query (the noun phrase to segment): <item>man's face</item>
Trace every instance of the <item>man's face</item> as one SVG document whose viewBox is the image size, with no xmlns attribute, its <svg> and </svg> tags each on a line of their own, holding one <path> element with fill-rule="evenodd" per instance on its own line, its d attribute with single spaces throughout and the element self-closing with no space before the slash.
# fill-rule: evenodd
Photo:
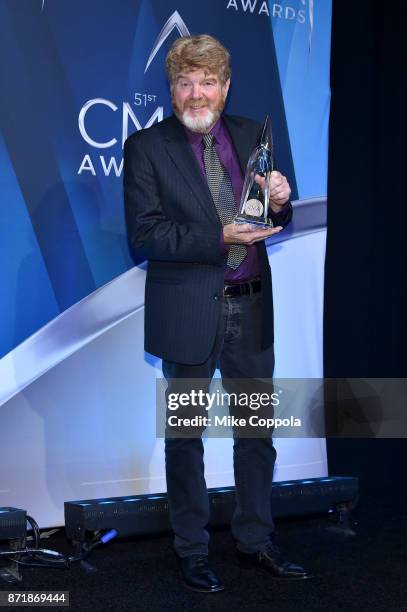
<svg viewBox="0 0 407 612">
<path fill-rule="evenodd" d="M 223 110 L 230 83 L 230 79 L 223 85 L 217 75 L 205 73 L 203 70 L 195 70 L 190 72 L 178 75 L 172 90 L 172 102 L 175 114 L 184 125 L 193 131 L 203 133 L 208 132 L 216 122 Z"/>
</svg>

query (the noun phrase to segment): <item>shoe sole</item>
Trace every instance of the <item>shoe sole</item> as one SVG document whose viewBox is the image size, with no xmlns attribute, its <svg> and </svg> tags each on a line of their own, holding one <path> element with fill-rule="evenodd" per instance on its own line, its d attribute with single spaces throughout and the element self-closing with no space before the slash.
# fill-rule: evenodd
<svg viewBox="0 0 407 612">
<path fill-rule="evenodd" d="M 314 574 L 308 574 L 304 576 L 285 577 L 276 575 L 271 572 L 265 568 L 261 566 L 252 564 L 245 561 L 242 561 L 238 559 L 237 563 L 240 568 L 247 569 L 255 570 L 267 573 L 273 580 L 284 582 L 302 581 L 316 578 Z"/>
<path fill-rule="evenodd" d="M 194 587 L 184 582 L 184 586 L 190 590 L 195 592 L 206 593 L 213 593 L 220 592 L 224 590 L 224 586 L 221 586 L 211 590 L 203 589 L 205 588 Z"/>
<path fill-rule="evenodd" d="M 303 581 L 313 579 L 315 578 L 315 575 L 310 575 L 295 577 L 288 577 L 284 578 L 284 577 L 275 576 L 271 573 L 266 570 L 263 569 L 262 571 L 268 573 L 271 577 L 273 579 L 282 582 L 286 582 Z M 258 568 L 261 569 L 263 568 Z"/>
</svg>

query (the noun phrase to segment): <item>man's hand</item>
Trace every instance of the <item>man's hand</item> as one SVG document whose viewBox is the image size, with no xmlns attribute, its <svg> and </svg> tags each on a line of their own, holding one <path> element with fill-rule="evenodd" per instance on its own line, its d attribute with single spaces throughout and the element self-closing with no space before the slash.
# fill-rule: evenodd
<svg viewBox="0 0 407 612">
<path fill-rule="evenodd" d="M 281 211 L 281 208 L 288 202 L 291 192 L 291 190 L 286 177 L 277 171 L 273 171 L 270 176 L 270 182 L 269 205 L 272 210 L 277 213 Z M 265 179 L 257 174 L 255 179 L 264 192 Z"/>
<path fill-rule="evenodd" d="M 242 244 L 246 246 L 250 246 L 255 243 L 264 240 L 269 237 L 280 232 L 283 228 L 279 226 L 269 229 L 258 229 L 257 227 L 250 224 L 239 224 L 231 223 L 224 226 L 223 228 L 224 244 Z"/>
</svg>

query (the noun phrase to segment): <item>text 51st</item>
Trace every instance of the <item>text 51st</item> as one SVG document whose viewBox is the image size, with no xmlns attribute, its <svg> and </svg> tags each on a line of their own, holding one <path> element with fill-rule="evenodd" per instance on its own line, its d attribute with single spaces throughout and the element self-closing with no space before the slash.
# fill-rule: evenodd
<svg viewBox="0 0 407 612">
<path fill-rule="evenodd" d="M 140 106 L 146 106 L 150 102 L 155 102 L 157 98 L 157 95 L 152 94 L 140 93 L 135 93 L 134 97 L 134 101 L 135 105 Z"/>
</svg>

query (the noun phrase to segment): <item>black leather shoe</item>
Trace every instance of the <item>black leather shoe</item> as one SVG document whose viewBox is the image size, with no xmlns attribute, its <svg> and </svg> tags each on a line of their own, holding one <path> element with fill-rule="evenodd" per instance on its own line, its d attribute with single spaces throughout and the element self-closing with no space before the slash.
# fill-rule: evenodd
<svg viewBox="0 0 407 612">
<path fill-rule="evenodd" d="M 286 561 L 282 558 L 278 547 L 274 543 L 269 543 L 265 550 L 250 554 L 244 553 L 238 550 L 237 553 L 241 567 L 259 567 L 265 570 L 275 578 L 282 580 L 303 580 L 313 578 L 313 575 L 302 567 Z"/>
<path fill-rule="evenodd" d="M 209 593 L 221 591 L 225 588 L 222 583 L 211 568 L 208 561 L 208 556 L 200 554 L 195 554 L 180 559 L 181 570 L 185 585 L 192 590 L 200 592 L 207 592 Z"/>
</svg>

